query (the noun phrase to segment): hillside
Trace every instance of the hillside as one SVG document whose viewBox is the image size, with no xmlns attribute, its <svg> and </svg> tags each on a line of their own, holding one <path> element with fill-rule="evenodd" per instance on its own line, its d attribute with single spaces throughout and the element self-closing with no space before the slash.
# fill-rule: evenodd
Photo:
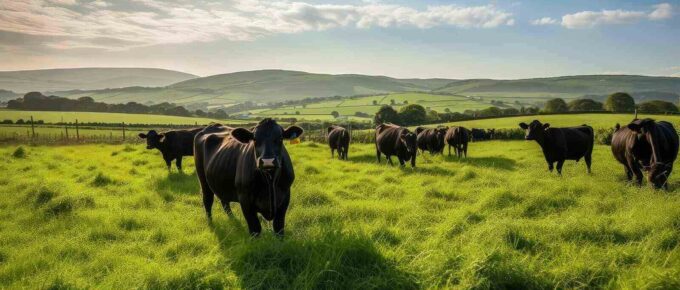
<svg viewBox="0 0 680 290">
<path fill-rule="evenodd" d="M 194 75 L 171 70 L 147 68 L 72 68 L 68 69 L 55 69 L 12 71 L 0 71 L 0 89 L 21 93 L 32 91 L 39 91 L 44 92 L 70 90 L 94 90 L 110 88 L 119 88 L 135 86 L 156 87 L 163 86 L 198 77 Z"/>
<path fill-rule="evenodd" d="M 452 81 L 443 79 L 398 79 L 382 76 L 372 76 L 352 74 L 334 75 L 281 70 L 259 70 L 216 75 L 188 80 L 160 88 L 147 88 L 135 87 L 107 90 L 58 92 L 58 95 L 71 97 L 90 96 L 96 100 L 114 103 L 130 101 L 144 102 L 161 100 L 174 102 L 179 104 L 190 103 L 207 103 L 213 105 L 236 103 L 250 100 L 256 102 L 277 101 L 289 99 L 299 99 L 307 97 L 316 97 L 345 96 L 361 94 L 377 94 L 390 92 L 411 91 L 427 91 L 443 85 Z"/>
<path fill-rule="evenodd" d="M 621 91 L 628 92 L 646 92 L 675 93 L 680 92 L 680 78 L 674 77 L 662 77 L 627 75 L 583 75 L 579 76 L 570 76 L 546 78 L 511 80 L 501 80 L 479 79 L 454 81 L 445 86 L 435 90 L 437 92 L 442 92 L 473 96 L 499 97 L 544 98 L 552 97 L 575 98 L 585 95 L 607 95 L 613 92 Z"/>
</svg>

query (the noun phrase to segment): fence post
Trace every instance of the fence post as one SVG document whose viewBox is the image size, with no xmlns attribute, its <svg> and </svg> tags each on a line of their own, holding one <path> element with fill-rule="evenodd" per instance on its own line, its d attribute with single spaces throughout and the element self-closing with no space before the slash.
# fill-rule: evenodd
<svg viewBox="0 0 680 290">
<path fill-rule="evenodd" d="M 64 124 L 65 132 L 65 136 L 67 141 L 69 139 L 68 128 L 66 124 Z"/>
<path fill-rule="evenodd" d="M 33 116 L 30 116 L 31 122 L 32 137 L 30 138 L 34 139 L 35 137 L 34 122 Z"/>
<path fill-rule="evenodd" d="M 122 122 L 122 128 L 123 140 L 124 142 L 126 138 L 125 133 L 125 124 L 126 123 Z"/>
<path fill-rule="evenodd" d="M 78 119 L 75 120 L 76 132 L 76 136 L 78 142 L 79 140 L 79 126 Z"/>
</svg>

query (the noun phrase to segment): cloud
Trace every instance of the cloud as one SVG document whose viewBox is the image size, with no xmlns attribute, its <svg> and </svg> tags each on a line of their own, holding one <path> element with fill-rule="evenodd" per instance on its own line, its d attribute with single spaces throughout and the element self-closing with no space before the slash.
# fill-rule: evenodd
<svg viewBox="0 0 680 290">
<path fill-rule="evenodd" d="M 61 49 L 105 46 L 111 49 L 124 49 L 136 46 L 213 41 L 223 39 L 234 41 L 247 41 L 274 34 L 319 31 L 342 27 L 352 27 L 358 29 L 367 29 L 375 27 L 414 27 L 424 29 L 439 26 L 450 26 L 460 28 L 489 28 L 514 25 L 513 15 L 491 5 L 467 7 L 452 5 L 429 6 L 424 9 L 417 9 L 405 6 L 383 4 L 376 2 L 355 5 L 315 4 L 300 2 L 252 0 L 237 0 L 221 2 L 196 2 L 182 1 L 136 0 L 127 4 L 135 5 L 137 9 L 120 9 L 120 4 L 112 5 L 101 0 L 91 1 L 79 0 L 82 9 L 76 9 L 62 4 L 76 0 L 15 0 L 0 2 L 0 30 L 39 36 L 58 36 L 64 38 L 58 42 L 46 44 L 50 47 Z M 103 36 L 117 41 L 107 41 L 105 45 L 101 45 L 99 39 Z"/>
<path fill-rule="evenodd" d="M 562 26 L 570 29 L 589 28 L 600 25 L 619 24 L 626 24 L 635 23 L 646 19 L 653 20 L 662 20 L 672 17 L 672 6 L 667 3 L 653 5 L 654 10 L 650 12 L 636 11 L 613 10 L 591 11 L 585 11 L 564 15 L 561 22 Z"/>
<path fill-rule="evenodd" d="M 536 19 L 532 21 L 531 22 L 532 25 L 553 25 L 558 23 L 558 20 L 550 17 L 544 17 L 542 18 Z"/>
</svg>

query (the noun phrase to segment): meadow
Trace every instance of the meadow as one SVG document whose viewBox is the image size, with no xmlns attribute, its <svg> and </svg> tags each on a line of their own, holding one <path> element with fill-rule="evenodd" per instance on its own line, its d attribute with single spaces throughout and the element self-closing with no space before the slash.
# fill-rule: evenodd
<svg viewBox="0 0 680 290">
<path fill-rule="evenodd" d="M 554 127 L 560 127 L 577 126 L 583 124 L 587 124 L 595 128 L 614 128 L 617 122 L 622 125 L 629 124 L 634 117 L 634 114 L 599 114 L 570 114 L 544 115 L 522 116 L 472 120 L 446 123 L 439 125 L 452 126 L 463 126 L 469 128 L 486 128 L 509 129 L 519 128 L 518 123 L 523 122 L 528 123 L 535 119 L 545 123 L 549 123 Z M 638 114 L 638 118 L 651 118 L 660 121 L 667 121 L 675 125 L 676 129 L 680 129 L 680 115 L 662 115 Z"/>
<path fill-rule="evenodd" d="M 213 224 L 207 223 L 191 159 L 185 159 L 185 173 L 168 172 L 158 152 L 144 149 L 143 144 L 55 146 L 0 146 L 0 170 L 5 175 L 0 181 L 0 288 L 144 288 L 157 289 L 198 288 L 291 289 L 406 289 L 429 288 L 494 289 L 596 288 L 623 289 L 678 289 L 680 284 L 680 175 L 671 176 L 669 192 L 626 184 L 622 167 L 615 162 L 607 146 L 595 146 L 592 174 L 586 175 L 584 163 L 566 162 L 562 177 L 547 172 L 539 146 L 531 141 L 491 141 L 470 144 L 470 158 L 420 155 L 415 169 L 376 164 L 373 144 L 351 144 L 348 161 L 332 160 L 325 144 L 307 142 L 288 146 L 297 175 L 283 241 L 273 237 L 270 225 L 260 238 L 250 238 L 238 205 L 232 204 L 236 216 L 229 218 L 216 204 Z"/>
<path fill-rule="evenodd" d="M 35 121 L 42 120 L 46 123 L 57 123 L 61 122 L 74 123 L 77 118 L 80 123 L 118 123 L 125 122 L 129 124 L 156 124 L 181 125 L 208 124 L 212 122 L 247 123 L 249 121 L 235 120 L 221 120 L 206 118 L 145 114 L 110 113 L 100 112 L 77 112 L 55 111 L 24 111 L 0 109 L 0 120 L 8 119 L 15 121 L 19 119 L 29 120 L 32 115 Z"/>
</svg>

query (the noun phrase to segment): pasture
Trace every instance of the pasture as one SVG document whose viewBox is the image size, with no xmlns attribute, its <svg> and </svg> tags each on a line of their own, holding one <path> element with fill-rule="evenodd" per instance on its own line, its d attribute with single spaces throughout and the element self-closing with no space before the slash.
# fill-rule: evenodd
<svg viewBox="0 0 680 290">
<path fill-rule="evenodd" d="M 325 144 L 307 143 L 288 145 L 297 175 L 293 188 L 284 240 L 273 237 L 270 224 L 260 238 L 251 239 L 237 204 L 232 204 L 236 216 L 230 219 L 215 205 L 213 224 L 207 223 L 191 158 L 185 159 L 185 173 L 168 173 L 158 151 L 145 150 L 143 144 L 103 145 L 0 147 L 0 242 L 0 288 L 249 288 L 333 289 L 494 288 L 532 289 L 569 288 L 676 289 L 680 287 L 680 175 L 676 172 L 670 179 L 671 190 L 667 192 L 625 184 L 623 168 L 613 160 L 608 146 L 595 146 L 592 175 L 586 175 L 584 163 L 565 162 L 563 177 L 548 173 L 540 149 L 535 142 L 509 141 L 471 143 L 468 160 L 442 156 L 419 155 L 417 169 L 393 167 L 375 162 L 375 147 L 370 144 L 351 144 L 348 161 L 330 160 L 330 153 Z"/>
<path fill-rule="evenodd" d="M 596 128 L 614 128 L 616 123 L 623 125 L 630 123 L 633 118 L 633 114 L 573 114 L 551 115 L 539 115 L 525 116 L 507 117 L 488 119 L 484 119 L 463 121 L 446 123 L 439 125 L 454 126 L 463 126 L 469 128 L 485 128 L 508 129 L 517 129 L 520 122 L 529 122 L 535 119 L 539 120 L 543 123 L 550 123 L 552 127 L 558 127 L 577 126 L 582 124 L 586 124 Z M 680 115 L 661 115 L 639 114 L 637 118 L 650 118 L 661 121 L 662 120 L 670 122 L 678 129 L 680 124 Z"/>
<path fill-rule="evenodd" d="M 125 122 L 129 124 L 155 124 L 180 125 L 207 124 L 211 122 L 236 123 L 248 123 L 248 121 L 236 120 L 221 120 L 206 118 L 145 114 L 110 113 L 100 112 L 77 112 L 55 111 L 30 111 L 8 110 L 2 109 L 0 112 L 0 120 L 8 119 L 14 121 L 20 119 L 29 120 L 32 115 L 35 121 L 42 120 L 46 123 L 57 123 L 62 122 L 73 123 L 77 118 L 80 123 L 118 123 Z"/>
</svg>

